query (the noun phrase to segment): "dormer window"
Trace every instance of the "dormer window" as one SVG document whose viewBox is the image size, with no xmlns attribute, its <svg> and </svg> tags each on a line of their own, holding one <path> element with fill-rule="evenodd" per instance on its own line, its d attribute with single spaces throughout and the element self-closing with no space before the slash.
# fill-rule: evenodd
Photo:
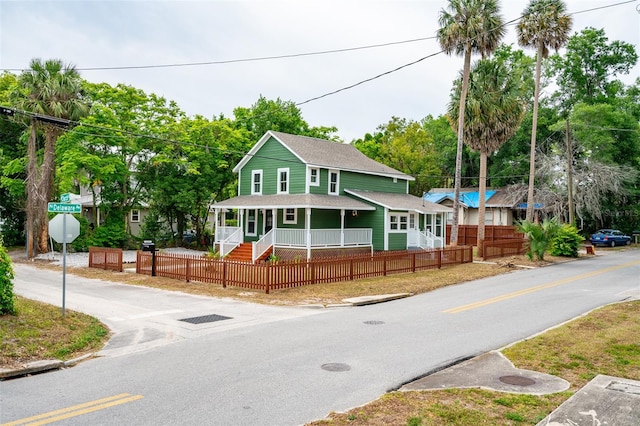
<svg viewBox="0 0 640 426">
<path fill-rule="evenodd" d="M 280 194 L 289 194 L 289 168 L 279 168 L 277 171 L 278 181 L 277 179 L 278 184 L 277 193 Z"/>
<path fill-rule="evenodd" d="M 339 172 L 337 171 L 329 171 L 329 175 L 328 194 L 331 195 L 338 195 L 339 193 Z"/>
<path fill-rule="evenodd" d="M 252 173 L 252 179 L 251 194 L 254 195 L 262 195 L 262 170 L 253 170 Z"/>
</svg>

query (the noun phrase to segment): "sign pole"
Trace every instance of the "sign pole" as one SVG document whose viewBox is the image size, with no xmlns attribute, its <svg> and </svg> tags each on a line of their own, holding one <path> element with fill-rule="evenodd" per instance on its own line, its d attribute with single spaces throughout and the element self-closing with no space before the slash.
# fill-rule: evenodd
<svg viewBox="0 0 640 426">
<path fill-rule="evenodd" d="M 65 304 L 66 282 L 66 254 L 67 250 L 66 243 L 67 239 L 66 226 L 67 214 L 63 214 L 63 264 L 62 287 L 62 317 L 65 318 Z"/>
</svg>

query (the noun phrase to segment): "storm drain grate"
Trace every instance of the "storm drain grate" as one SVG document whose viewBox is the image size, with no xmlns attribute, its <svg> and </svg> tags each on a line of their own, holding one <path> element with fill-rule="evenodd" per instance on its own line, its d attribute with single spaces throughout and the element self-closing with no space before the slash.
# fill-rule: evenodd
<svg viewBox="0 0 640 426">
<path fill-rule="evenodd" d="M 179 321 L 187 322 L 193 324 L 198 324 L 209 323 L 224 320 L 231 319 L 233 318 L 215 314 L 210 314 L 212 315 L 207 315 L 203 316 L 195 317 L 180 319 Z"/>
<path fill-rule="evenodd" d="M 364 324 L 371 325 L 380 325 L 385 323 L 384 321 L 376 320 L 367 320 L 369 321 L 364 321 Z"/>
<path fill-rule="evenodd" d="M 536 383 L 534 380 L 526 377 L 512 375 L 503 376 L 499 377 L 500 381 L 506 384 L 518 386 L 530 386 Z"/>
</svg>

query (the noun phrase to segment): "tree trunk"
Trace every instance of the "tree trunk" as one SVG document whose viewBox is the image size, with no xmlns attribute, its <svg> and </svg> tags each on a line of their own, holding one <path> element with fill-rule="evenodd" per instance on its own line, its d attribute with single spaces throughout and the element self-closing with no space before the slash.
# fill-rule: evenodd
<svg viewBox="0 0 640 426">
<path fill-rule="evenodd" d="M 575 210 L 573 196 L 573 164 L 572 146 L 570 136 L 570 131 L 569 122 L 567 118 L 566 123 L 566 139 L 567 161 L 567 190 L 568 198 L 569 220 L 569 225 L 575 225 Z"/>
<path fill-rule="evenodd" d="M 27 197 L 26 208 L 27 255 L 29 259 L 35 256 L 34 250 L 35 246 L 34 239 L 34 235 L 36 235 L 36 219 L 38 178 L 37 155 L 37 129 L 35 120 L 31 120 L 31 131 L 28 139 L 27 148 L 27 154 L 28 158 L 26 186 Z"/>
<path fill-rule="evenodd" d="M 530 153 L 530 164 L 529 181 L 527 203 L 526 220 L 531 221 L 533 220 L 534 206 L 534 195 L 535 173 L 535 159 L 536 141 L 537 127 L 538 109 L 540 89 L 541 66 L 542 56 L 542 51 L 543 47 L 540 43 L 538 47 L 536 66 L 535 87 L 532 126 L 532 131 Z"/>
<path fill-rule="evenodd" d="M 486 173 L 488 152 L 480 152 L 480 165 L 479 188 L 479 197 L 478 220 L 477 241 L 478 255 L 481 259 L 484 255 L 485 224 L 485 212 L 486 208 L 485 204 L 486 192 Z"/>
<path fill-rule="evenodd" d="M 458 121 L 456 161 L 453 210 L 452 225 L 450 239 L 450 246 L 457 246 L 458 240 L 459 215 L 460 205 L 461 174 L 462 162 L 462 156 L 464 137 L 464 118 L 466 98 L 468 89 L 468 85 L 470 70 L 471 48 L 468 44 L 465 50 L 463 74 L 463 78 L 461 90 Z"/>
</svg>

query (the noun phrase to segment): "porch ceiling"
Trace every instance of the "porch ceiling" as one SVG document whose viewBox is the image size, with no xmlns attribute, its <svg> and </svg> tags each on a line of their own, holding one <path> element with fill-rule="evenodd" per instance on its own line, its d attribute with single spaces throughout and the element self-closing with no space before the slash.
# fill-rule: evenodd
<svg viewBox="0 0 640 426">
<path fill-rule="evenodd" d="M 380 205 L 389 209 L 401 211 L 405 210 L 410 211 L 415 211 L 424 214 L 428 214 L 450 212 L 454 211 L 450 208 L 442 205 L 427 201 L 415 196 L 408 194 L 399 194 L 379 192 L 356 190 L 345 189 L 346 193 L 353 195 L 367 201 Z"/>
<path fill-rule="evenodd" d="M 239 209 L 252 209 L 275 208 L 279 209 L 290 208 L 298 208 L 360 210 L 360 211 L 367 210 L 372 211 L 376 208 L 360 201 L 349 197 L 314 194 L 279 194 L 277 195 L 257 195 L 239 196 L 213 204 L 212 208 Z"/>
</svg>

